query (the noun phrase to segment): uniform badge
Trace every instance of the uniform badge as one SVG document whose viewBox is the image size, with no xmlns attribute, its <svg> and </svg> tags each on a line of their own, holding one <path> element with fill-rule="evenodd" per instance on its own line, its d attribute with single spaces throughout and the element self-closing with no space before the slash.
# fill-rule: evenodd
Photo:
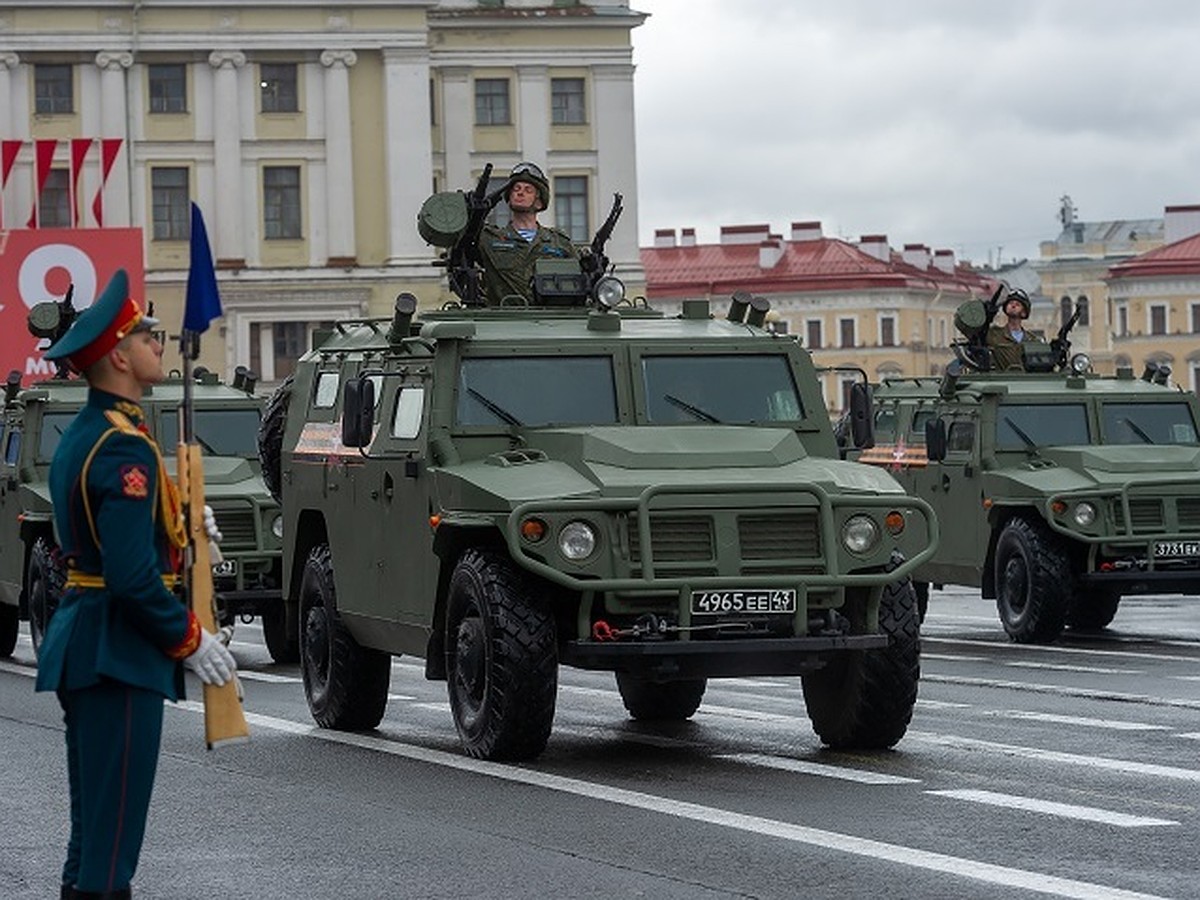
<svg viewBox="0 0 1200 900">
<path fill-rule="evenodd" d="M 148 495 L 149 476 L 147 468 L 142 465 L 126 465 L 120 469 L 123 496 L 140 499 L 145 499 Z"/>
</svg>

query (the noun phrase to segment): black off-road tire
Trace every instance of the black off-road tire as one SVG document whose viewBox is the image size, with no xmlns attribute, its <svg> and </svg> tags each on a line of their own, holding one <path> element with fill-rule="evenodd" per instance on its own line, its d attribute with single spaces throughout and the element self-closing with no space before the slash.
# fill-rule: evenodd
<svg viewBox="0 0 1200 900">
<path fill-rule="evenodd" d="M 455 724 L 467 755 L 488 760 L 530 760 L 541 754 L 548 740 L 555 711 L 558 666 L 554 620 L 542 599 L 533 595 L 535 584 L 500 553 L 469 549 L 457 561 L 448 586 L 446 626 L 446 667 L 449 698 Z"/>
<path fill-rule="evenodd" d="M 10 657 L 15 649 L 19 630 L 19 608 L 15 605 L 0 602 L 0 657 Z"/>
<path fill-rule="evenodd" d="M 616 672 L 616 683 L 626 709 L 633 719 L 643 721 L 684 721 L 690 718 L 699 707 L 707 685 L 705 678 L 660 682 L 624 672 Z"/>
<path fill-rule="evenodd" d="M 300 645 L 298 632 L 288 632 L 286 626 L 286 612 L 284 604 L 280 603 L 261 614 L 261 624 L 267 648 L 274 662 L 278 664 L 288 664 L 300 662 Z"/>
<path fill-rule="evenodd" d="M 808 713 L 814 730 L 823 743 L 835 749 L 885 749 L 894 746 L 904 735 L 910 722 L 917 695 L 920 672 L 920 638 L 916 596 L 910 581 L 906 579 L 886 586 L 880 602 L 879 629 L 890 637 L 889 646 L 877 650 L 841 652 L 822 668 L 802 676 L 802 687 Z"/>
<path fill-rule="evenodd" d="M 301 669 L 306 698 L 313 718 L 322 727 L 340 730 L 367 730 L 376 727 L 384 716 L 390 679 L 390 654 L 360 646 L 346 628 L 337 611 L 333 569 L 328 544 L 319 544 L 311 550 L 305 564 L 300 591 L 300 614 L 302 626 Z"/>
<path fill-rule="evenodd" d="M 913 587 L 916 597 L 919 623 L 923 624 L 927 614 L 931 584 L 929 582 L 921 581 L 913 581 Z"/>
<path fill-rule="evenodd" d="M 288 375 L 276 389 L 266 403 L 263 416 L 259 426 L 257 437 L 262 476 L 265 485 L 276 502 L 282 502 L 282 476 L 281 472 L 283 439 L 293 386 L 293 375 Z"/>
<path fill-rule="evenodd" d="M 66 572 L 57 546 L 47 538 L 39 537 L 32 546 L 26 578 L 26 596 L 31 638 L 36 656 L 39 651 L 51 618 L 57 608 L 63 594 Z"/>
<path fill-rule="evenodd" d="M 1011 639 L 1019 643 L 1049 643 L 1057 639 L 1063 630 L 1074 589 L 1074 580 L 1066 548 L 1044 525 L 1016 516 L 1005 524 L 997 541 L 995 553 L 995 579 L 997 608 L 1002 625 Z"/>
<path fill-rule="evenodd" d="M 1067 616 L 1066 625 L 1074 630 L 1081 632 L 1094 632 L 1102 630 L 1111 623 L 1117 612 L 1121 598 L 1121 594 L 1107 590 L 1098 590 L 1086 593 L 1078 589 L 1074 594 Z"/>
</svg>

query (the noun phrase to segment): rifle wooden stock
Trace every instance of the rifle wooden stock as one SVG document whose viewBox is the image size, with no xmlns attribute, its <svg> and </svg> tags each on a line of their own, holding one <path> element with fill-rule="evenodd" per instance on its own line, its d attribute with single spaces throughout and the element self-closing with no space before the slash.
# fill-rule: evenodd
<svg viewBox="0 0 1200 900">
<path fill-rule="evenodd" d="M 190 549 L 190 562 L 184 573 L 188 602 L 203 629 L 215 634 L 217 630 L 211 556 L 203 515 L 205 500 L 201 449 L 199 444 L 180 444 L 177 449 L 177 474 L 182 502 L 186 511 Z M 239 687 L 236 676 L 221 686 L 205 684 L 203 690 L 206 744 L 209 750 L 220 744 L 247 740 L 249 733 L 242 706 Z"/>
</svg>

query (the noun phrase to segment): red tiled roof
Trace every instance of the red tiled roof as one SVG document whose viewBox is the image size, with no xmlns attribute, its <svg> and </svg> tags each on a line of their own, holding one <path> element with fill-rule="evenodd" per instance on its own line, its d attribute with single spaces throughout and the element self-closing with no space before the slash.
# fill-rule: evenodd
<svg viewBox="0 0 1200 900">
<path fill-rule="evenodd" d="M 934 267 L 923 269 L 904 263 L 898 254 L 891 254 L 890 262 L 882 261 L 843 241 L 829 238 L 809 241 L 781 241 L 782 255 L 773 267 L 765 269 L 759 265 L 759 244 L 712 244 L 681 247 L 642 247 L 640 257 L 646 273 L 648 297 L 686 297 L 729 294 L 739 289 L 757 293 L 843 291 L 876 288 L 911 288 L 951 290 L 964 292 L 989 290 L 989 282 L 969 267 L 959 265 L 953 274 Z"/>
<path fill-rule="evenodd" d="M 1108 280 L 1143 277 L 1154 277 L 1168 275 L 1200 275 L 1200 233 L 1155 249 L 1113 266 L 1108 271 Z"/>
</svg>

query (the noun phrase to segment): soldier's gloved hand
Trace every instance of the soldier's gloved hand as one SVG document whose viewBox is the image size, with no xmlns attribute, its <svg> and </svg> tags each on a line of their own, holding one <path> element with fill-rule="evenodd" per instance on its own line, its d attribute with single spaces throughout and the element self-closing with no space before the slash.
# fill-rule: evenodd
<svg viewBox="0 0 1200 900">
<path fill-rule="evenodd" d="M 184 659 L 184 664 L 190 669 L 206 684 L 220 686 L 232 679 L 236 671 L 236 663 L 231 653 L 213 634 L 201 629 L 201 638 L 200 645 L 194 653 Z"/>
<path fill-rule="evenodd" d="M 223 561 L 224 557 L 220 550 L 219 544 L 224 537 L 217 526 L 214 513 L 211 507 L 205 503 L 203 510 L 203 524 L 208 537 L 211 562 L 215 565 Z"/>
</svg>

